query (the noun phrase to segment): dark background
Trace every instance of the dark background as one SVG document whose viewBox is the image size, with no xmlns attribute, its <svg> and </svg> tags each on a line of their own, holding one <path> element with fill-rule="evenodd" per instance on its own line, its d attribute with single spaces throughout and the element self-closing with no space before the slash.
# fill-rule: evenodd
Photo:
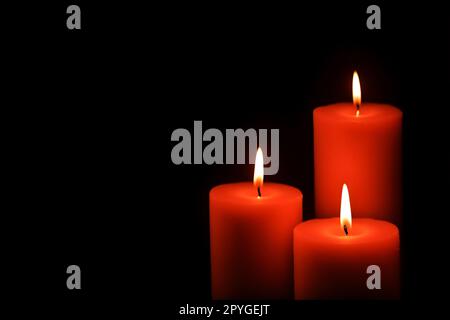
<svg viewBox="0 0 450 320">
<path fill-rule="evenodd" d="M 371 2 L 347 4 L 326 3 L 289 5 L 256 3 L 249 5 L 222 3 L 148 5 L 119 2 L 59 2 L 16 6 L 4 14 L 10 18 L 6 25 L 4 107 L 5 178 L 5 208 L 2 221 L 5 254 L 5 289 L 10 297 L 38 302 L 42 300 L 82 314 L 89 310 L 108 312 L 122 309 L 150 314 L 161 311 L 174 318 L 179 307 L 187 303 L 210 304 L 208 192 L 215 185 L 228 182 L 251 180 L 254 167 L 247 165 L 173 165 L 170 159 L 172 131 L 180 127 L 193 131 L 193 120 L 203 120 L 203 128 L 280 128 L 280 169 L 278 175 L 265 178 L 299 187 L 304 195 L 304 218 L 314 218 L 312 110 L 317 106 L 340 101 L 351 101 L 351 78 L 353 70 L 358 70 L 362 85 L 362 100 L 394 104 L 404 111 L 404 224 L 401 230 L 403 275 L 402 300 L 398 302 L 273 302 L 273 316 L 303 315 L 360 316 L 362 312 L 381 316 L 393 311 L 400 314 L 407 308 L 421 306 L 430 312 L 441 306 L 449 283 L 445 261 L 448 253 L 449 134 L 449 22 L 441 4 L 380 3 L 382 30 L 367 30 L 365 10 Z M 66 30 L 66 7 L 73 3 L 80 5 L 82 12 L 82 31 Z M 66 267 L 76 263 L 82 268 L 82 291 L 66 290 Z"/>
</svg>

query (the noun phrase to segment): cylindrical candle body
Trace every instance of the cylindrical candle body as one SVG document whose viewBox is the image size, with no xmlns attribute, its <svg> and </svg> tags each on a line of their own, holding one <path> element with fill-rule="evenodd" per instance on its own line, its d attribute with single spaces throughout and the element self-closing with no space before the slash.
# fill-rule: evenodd
<svg viewBox="0 0 450 320">
<path fill-rule="evenodd" d="M 285 185 L 266 182 L 261 190 L 262 197 L 258 198 L 256 188 L 250 183 L 235 183 L 217 186 L 210 191 L 210 226 L 211 248 L 212 294 L 213 299 L 289 299 L 293 297 L 293 228 L 302 220 L 302 194 L 298 189 Z"/>
<path fill-rule="evenodd" d="M 298 225 L 294 231 L 294 257 L 295 299 L 397 299 L 400 295 L 400 255 L 399 232 L 397 227 L 389 222 L 371 219 L 353 219 L 353 226 L 346 237 L 340 223 L 339 217 L 329 219 L 314 219 Z M 369 266 L 379 266 L 380 283 L 381 289 L 373 288 L 377 283 L 368 277 L 375 276 Z M 368 280 L 372 286 L 370 290 L 367 284 Z"/>
<path fill-rule="evenodd" d="M 339 217 L 342 185 L 346 183 L 352 196 L 352 213 L 354 217 L 361 217 L 387 220 L 397 224 L 401 222 L 402 202 L 401 169 L 401 154 L 402 112 L 393 106 L 368 103 L 362 104 L 360 114 L 356 117 L 356 109 L 351 103 L 342 103 L 314 109 L 314 155 L 315 177 L 315 200 L 317 217 Z"/>
</svg>

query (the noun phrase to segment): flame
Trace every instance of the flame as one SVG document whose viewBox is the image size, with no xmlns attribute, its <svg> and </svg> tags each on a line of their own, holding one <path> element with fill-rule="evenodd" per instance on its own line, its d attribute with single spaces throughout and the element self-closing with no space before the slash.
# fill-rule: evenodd
<svg viewBox="0 0 450 320">
<path fill-rule="evenodd" d="M 341 202 L 340 213 L 340 222 L 341 226 L 344 230 L 344 232 L 346 227 L 347 229 L 346 234 L 348 231 L 352 226 L 352 219 L 350 201 L 348 189 L 346 184 L 344 184 L 342 190 Z"/>
<path fill-rule="evenodd" d="M 254 172 L 254 179 L 253 177 L 254 186 L 258 188 L 262 187 L 263 183 L 264 175 L 264 161 L 262 149 L 259 147 L 256 154 Z"/>
<path fill-rule="evenodd" d="M 353 103 L 357 108 L 357 113 L 355 114 L 359 115 L 359 107 L 361 104 L 361 90 L 360 83 L 358 75 L 356 71 L 354 71 L 353 76 L 352 86 L 353 98 Z"/>
</svg>

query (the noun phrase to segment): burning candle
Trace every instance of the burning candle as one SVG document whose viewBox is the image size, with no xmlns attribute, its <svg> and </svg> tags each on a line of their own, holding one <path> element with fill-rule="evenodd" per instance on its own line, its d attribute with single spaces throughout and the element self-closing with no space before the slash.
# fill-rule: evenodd
<svg viewBox="0 0 450 320">
<path fill-rule="evenodd" d="M 314 219 L 298 225 L 294 231 L 294 255 L 295 299 L 398 299 L 400 294 L 399 255 L 399 232 L 397 227 L 391 223 L 379 220 L 361 218 L 352 220 L 349 194 L 346 184 L 342 189 L 340 218 Z"/>
<path fill-rule="evenodd" d="M 392 106 L 383 104 L 367 103 L 362 104 L 359 77 L 355 71 L 353 79 L 353 103 L 342 103 L 316 108 L 313 115 L 314 121 L 314 154 L 315 176 L 315 204 L 317 217 L 337 217 L 339 213 L 339 202 L 341 185 L 345 182 L 349 185 L 354 200 L 352 204 L 354 216 L 381 219 L 397 223 L 401 221 L 402 204 L 401 181 L 401 151 L 402 111 Z"/>
<path fill-rule="evenodd" d="M 263 183 L 263 155 L 260 147 L 257 152 L 255 164 L 254 183 L 237 183 L 221 185 L 213 188 L 210 193 L 210 227 L 211 249 L 212 293 L 213 299 L 288 299 L 293 297 L 293 228 L 302 220 L 302 193 L 297 189 L 287 185 L 272 183 Z"/>
</svg>

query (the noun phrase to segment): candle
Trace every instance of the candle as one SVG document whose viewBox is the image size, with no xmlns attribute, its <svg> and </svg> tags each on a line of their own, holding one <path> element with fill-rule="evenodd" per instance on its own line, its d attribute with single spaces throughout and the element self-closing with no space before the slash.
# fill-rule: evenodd
<svg viewBox="0 0 450 320">
<path fill-rule="evenodd" d="M 316 108 L 313 115 L 314 121 L 314 155 L 315 177 L 315 201 L 317 217 L 337 217 L 339 213 L 340 188 L 344 182 L 348 184 L 354 200 L 352 204 L 354 216 L 386 220 L 396 223 L 401 221 L 402 204 L 401 183 L 401 143 L 402 111 L 392 106 L 383 104 L 367 103 L 361 104 L 361 94 L 358 77 L 355 71 L 353 82 L 354 103 L 342 103 Z"/>
<path fill-rule="evenodd" d="M 294 231 L 294 261 L 295 283 L 295 299 L 398 299 L 400 294 L 399 266 L 400 262 L 399 253 L 399 231 L 395 225 L 385 221 L 364 218 L 352 219 L 351 215 L 350 202 L 347 188 L 345 184 L 342 193 L 341 218 L 315 219 L 298 225 Z M 378 272 L 379 284 L 375 278 L 374 272 Z"/>
<path fill-rule="evenodd" d="M 286 185 L 274 183 L 263 183 L 263 157 L 261 149 L 258 149 L 255 165 L 254 183 L 237 183 L 220 185 L 212 189 L 210 193 L 210 226 L 211 248 L 212 294 L 213 299 L 288 299 L 293 297 L 293 228 L 302 220 L 302 193 L 297 189 Z"/>
</svg>

